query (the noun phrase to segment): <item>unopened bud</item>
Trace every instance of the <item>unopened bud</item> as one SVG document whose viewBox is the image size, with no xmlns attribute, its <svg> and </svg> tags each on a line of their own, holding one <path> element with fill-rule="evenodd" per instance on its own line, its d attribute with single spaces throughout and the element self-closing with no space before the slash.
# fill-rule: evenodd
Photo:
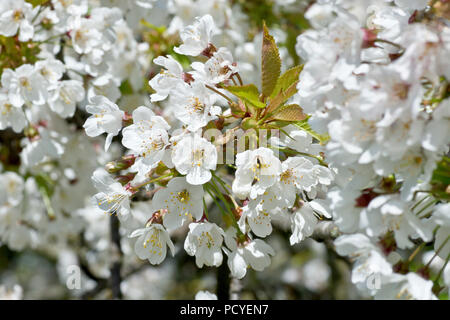
<svg viewBox="0 0 450 320">
<path fill-rule="evenodd" d="M 151 218 L 147 220 L 146 227 L 148 227 L 152 224 L 154 223 L 161 224 L 163 223 L 162 217 L 163 217 L 164 210 L 159 210 L 155 212 L 154 212 Z"/>
<path fill-rule="evenodd" d="M 127 112 L 125 112 L 122 119 L 122 123 L 124 127 L 129 125 L 133 124 L 133 120 L 132 115 Z"/>
<path fill-rule="evenodd" d="M 137 173 L 129 173 L 129 174 L 117 176 L 115 179 L 116 181 L 122 183 L 120 184 L 125 185 L 127 184 L 132 180 L 133 180 L 136 174 Z"/>
<path fill-rule="evenodd" d="M 31 125 L 24 129 L 24 134 L 30 141 L 37 140 L 35 139 L 39 138 L 39 132 L 35 126 Z"/>
<path fill-rule="evenodd" d="M 242 121 L 241 126 L 244 130 L 246 130 L 251 129 L 257 127 L 258 124 L 256 120 L 251 118 L 246 118 Z"/>
<path fill-rule="evenodd" d="M 235 118 L 241 118 L 245 117 L 245 107 L 241 101 L 239 101 L 239 104 L 234 102 L 232 103 L 230 103 L 231 113 Z"/>
<path fill-rule="evenodd" d="M 363 32 L 363 37 L 362 48 L 366 48 L 373 47 L 376 39 L 377 39 L 377 35 L 375 31 L 373 30 L 363 28 L 362 30 Z"/>
<path fill-rule="evenodd" d="M 127 155 L 122 157 L 122 159 L 109 162 L 105 165 L 105 169 L 110 173 L 115 173 L 119 171 L 127 169 L 132 166 L 135 162 L 135 156 L 133 155 Z"/>
<path fill-rule="evenodd" d="M 238 207 L 234 209 L 233 208 L 232 212 L 236 220 L 239 220 L 241 218 L 243 210 L 242 207 Z"/>
<path fill-rule="evenodd" d="M 44 29 L 49 30 L 53 27 L 53 24 L 50 19 L 46 18 L 43 18 L 41 22 L 41 24 Z"/>
</svg>

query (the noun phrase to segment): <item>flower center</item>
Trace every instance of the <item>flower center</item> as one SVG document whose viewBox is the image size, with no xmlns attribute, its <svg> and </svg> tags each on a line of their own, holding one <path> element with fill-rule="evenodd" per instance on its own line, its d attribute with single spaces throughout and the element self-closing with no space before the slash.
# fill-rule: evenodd
<svg viewBox="0 0 450 320">
<path fill-rule="evenodd" d="M 11 104 L 7 103 L 6 102 L 3 106 L 3 108 L 2 115 L 5 116 L 9 113 L 11 112 L 12 106 Z"/>
<path fill-rule="evenodd" d="M 205 106 L 200 100 L 198 97 L 195 97 L 191 98 L 192 102 L 191 106 L 194 112 L 202 112 L 204 110 Z"/>
<path fill-rule="evenodd" d="M 280 178 L 282 182 L 283 181 L 285 183 L 289 184 L 291 179 L 289 179 L 293 176 L 292 169 L 289 169 L 285 171 L 281 174 Z"/>
<path fill-rule="evenodd" d="M 200 149 L 195 149 L 192 154 L 193 162 L 193 166 L 201 166 L 203 162 L 204 152 L 204 150 Z"/>
<path fill-rule="evenodd" d="M 215 241 L 209 232 L 202 232 L 199 238 L 199 246 L 201 246 L 205 244 L 208 248 L 209 249 L 214 246 Z"/>
<path fill-rule="evenodd" d="M 160 239 L 160 231 L 158 230 L 153 230 L 153 231 L 143 244 L 144 248 L 147 248 L 147 246 L 150 242 L 151 248 L 149 248 L 150 253 L 155 254 L 161 255 L 161 250 L 163 246 L 162 243 Z"/>
<path fill-rule="evenodd" d="M 24 15 L 22 11 L 20 10 L 15 10 L 13 13 L 13 18 L 15 22 L 18 22 L 24 18 Z"/>
<path fill-rule="evenodd" d="M 31 88 L 28 78 L 24 77 L 22 77 L 21 79 L 20 77 L 20 82 L 21 86 L 28 89 L 29 90 L 31 90 Z"/>
<path fill-rule="evenodd" d="M 188 191 L 187 190 L 183 190 L 183 191 L 177 193 L 177 196 L 176 196 L 179 202 L 184 203 L 190 202 L 189 201 L 190 199 L 190 195 Z"/>
</svg>

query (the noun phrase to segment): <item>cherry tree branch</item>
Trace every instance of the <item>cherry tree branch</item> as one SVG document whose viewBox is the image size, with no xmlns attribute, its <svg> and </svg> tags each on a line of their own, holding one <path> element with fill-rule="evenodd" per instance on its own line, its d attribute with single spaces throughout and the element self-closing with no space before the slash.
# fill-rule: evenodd
<svg viewBox="0 0 450 320">
<path fill-rule="evenodd" d="M 110 220 L 110 232 L 111 246 L 111 250 L 110 281 L 110 285 L 112 292 L 112 299 L 122 299 L 122 294 L 120 286 L 122 280 L 121 275 L 122 253 L 121 249 L 119 228 L 120 224 L 118 219 L 116 215 L 111 215 Z"/>
</svg>

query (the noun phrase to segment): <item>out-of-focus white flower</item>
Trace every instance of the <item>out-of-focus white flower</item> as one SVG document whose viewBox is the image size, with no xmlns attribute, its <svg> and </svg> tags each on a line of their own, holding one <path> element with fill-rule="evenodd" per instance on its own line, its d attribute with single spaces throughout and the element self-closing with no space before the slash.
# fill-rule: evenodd
<svg viewBox="0 0 450 320">
<path fill-rule="evenodd" d="M 431 280 L 427 280 L 415 273 L 411 272 L 405 275 L 395 274 L 383 278 L 381 288 L 375 296 L 375 299 L 386 300 L 400 299 L 405 300 L 437 300 L 436 296 L 432 292 L 433 283 Z"/>
<path fill-rule="evenodd" d="M 12 105 L 6 94 L 0 93 L 0 130 L 4 130 L 8 127 L 10 127 L 17 133 L 21 132 L 24 128 L 26 126 L 27 122 L 25 115 L 21 108 L 18 108 Z"/>
<path fill-rule="evenodd" d="M 21 286 L 17 284 L 16 284 L 11 288 L 6 287 L 8 286 L 2 285 L 0 287 L 0 300 L 21 300 L 23 297 L 23 290 Z"/>
<path fill-rule="evenodd" d="M 50 87 L 49 88 L 49 95 L 50 93 L 48 104 L 51 110 L 59 114 L 62 118 L 72 117 L 75 112 L 76 108 L 76 104 L 84 99 L 85 95 L 85 91 L 81 82 L 77 80 L 64 80 L 57 83 Z"/>
<path fill-rule="evenodd" d="M 434 249 L 439 257 L 445 260 L 449 257 L 450 253 L 450 203 L 443 203 L 436 206 L 432 216 L 432 218 L 436 223 L 439 227 L 436 232 L 435 236 Z"/>
<path fill-rule="evenodd" d="M 39 9 L 39 5 L 34 8 L 31 4 L 22 0 L 4 0 L 0 5 L 0 34 L 4 36 L 9 37 L 16 35 L 19 31 L 19 41 L 25 42 L 31 39 L 34 34 L 34 28 L 32 24 L 32 20 L 36 15 Z"/>
<path fill-rule="evenodd" d="M 395 4 L 400 7 L 403 8 L 411 10 L 421 10 L 425 8 L 428 3 L 428 0 L 394 0 Z"/>
<path fill-rule="evenodd" d="M 174 47 L 174 52 L 185 55 L 196 56 L 200 55 L 209 45 L 211 41 L 213 35 L 217 32 L 215 24 L 213 19 L 211 15 L 206 15 L 202 17 L 197 18 L 193 25 L 188 26 L 181 31 L 180 36 L 183 42 L 183 44 L 178 47 Z"/>
<path fill-rule="evenodd" d="M 218 299 L 216 295 L 208 291 L 199 291 L 195 296 L 195 300 L 216 300 Z"/>
<path fill-rule="evenodd" d="M 370 240 L 366 235 L 355 233 L 357 234 L 345 235 L 341 236 L 334 241 L 337 253 L 341 255 L 351 257 L 356 260 L 353 266 L 352 275 L 352 282 L 358 286 L 361 290 L 374 294 L 373 290 L 379 290 L 376 286 L 372 287 L 368 286 L 368 281 L 375 280 L 375 278 L 380 279 L 385 276 L 390 276 L 393 272 L 392 267 L 380 249 L 374 244 Z"/>
<path fill-rule="evenodd" d="M 11 104 L 17 107 L 21 107 L 26 101 L 36 105 L 43 105 L 46 101 L 48 97 L 48 92 L 45 86 L 45 80 L 41 74 L 36 71 L 35 67 L 29 64 L 25 64 L 14 70 L 10 69 L 3 70 L 1 81 L 2 86 L 7 90 Z"/>
</svg>

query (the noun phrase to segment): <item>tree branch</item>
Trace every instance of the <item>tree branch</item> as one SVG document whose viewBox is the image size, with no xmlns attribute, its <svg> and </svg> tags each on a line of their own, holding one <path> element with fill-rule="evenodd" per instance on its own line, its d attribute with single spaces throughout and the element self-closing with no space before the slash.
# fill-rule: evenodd
<svg viewBox="0 0 450 320">
<path fill-rule="evenodd" d="M 122 293 L 120 288 L 121 280 L 122 280 L 121 275 L 122 254 L 120 242 L 119 221 L 116 215 L 111 215 L 110 220 L 110 225 L 111 247 L 111 255 L 110 278 L 110 285 L 112 292 L 112 299 L 122 299 Z"/>
</svg>

